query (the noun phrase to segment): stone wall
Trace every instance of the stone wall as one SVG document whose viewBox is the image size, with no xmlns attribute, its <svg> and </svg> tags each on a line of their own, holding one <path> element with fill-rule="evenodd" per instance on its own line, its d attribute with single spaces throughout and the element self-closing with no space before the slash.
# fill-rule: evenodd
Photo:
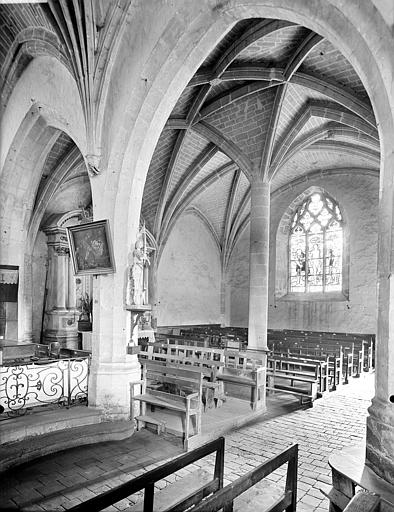
<svg viewBox="0 0 394 512">
<path fill-rule="evenodd" d="M 269 328 L 284 328 L 355 332 L 376 332 L 376 290 L 378 199 L 379 185 L 377 177 L 361 174 L 352 174 L 329 177 L 306 181 L 280 192 L 271 195 L 270 268 L 269 311 Z M 276 273 L 283 257 L 276 250 L 277 232 L 279 224 L 289 205 L 304 191 L 313 186 L 320 187 L 325 190 L 337 200 L 342 210 L 348 231 L 349 241 L 349 285 L 348 296 L 331 300 L 303 300 L 299 298 L 291 299 L 285 295 L 279 297 L 275 290 L 281 289 L 286 278 Z M 231 288 L 230 325 L 248 325 L 248 321 L 249 235 L 245 230 L 232 255 L 228 271 L 228 282 Z"/>
<path fill-rule="evenodd" d="M 196 216 L 190 213 L 182 216 L 177 223 L 169 237 L 161 256 L 158 268 L 158 326 L 212 323 L 220 323 L 220 280 L 221 276 L 220 257 L 217 245 L 208 230 Z"/>
</svg>

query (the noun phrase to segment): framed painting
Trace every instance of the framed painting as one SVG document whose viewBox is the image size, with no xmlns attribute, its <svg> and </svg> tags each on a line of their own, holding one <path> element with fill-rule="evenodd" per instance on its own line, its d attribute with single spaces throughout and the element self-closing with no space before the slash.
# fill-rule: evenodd
<svg viewBox="0 0 394 512">
<path fill-rule="evenodd" d="M 108 219 L 84 224 L 72 226 L 67 228 L 68 241 L 75 275 L 98 274 L 106 274 L 115 272 L 115 265 Z"/>
</svg>

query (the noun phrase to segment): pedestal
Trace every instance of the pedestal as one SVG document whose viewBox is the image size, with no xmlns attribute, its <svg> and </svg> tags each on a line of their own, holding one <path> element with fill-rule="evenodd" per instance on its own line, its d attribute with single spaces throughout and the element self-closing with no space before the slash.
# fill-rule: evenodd
<svg viewBox="0 0 394 512">
<path fill-rule="evenodd" d="M 389 400 L 385 401 L 375 396 L 372 401 L 372 405 L 368 408 L 369 416 L 367 420 L 366 453 L 367 463 L 380 477 L 389 482 L 394 486 L 394 462 L 393 458 L 394 450 L 394 403 Z"/>
<path fill-rule="evenodd" d="M 54 342 L 59 342 L 62 348 L 78 349 L 78 342 L 77 321 L 79 312 L 62 309 L 55 309 L 47 313 L 47 325 L 43 336 L 45 345 Z"/>
<path fill-rule="evenodd" d="M 138 344 L 139 334 L 138 323 L 140 319 L 144 314 L 145 312 L 153 310 L 152 309 L 151 305 L 148 304 L 144 305 L 127 305 L 126 310 L 130 312 L 131 321 L 130 322 L 130 337 L 128 345 L 131 346 L 137 346 Z"/>
<path fill-rule="evenodd" d="M 91 353 L 92 349 L 92 332 L 84 331 L 80 332 L 80 333 L 82 337 L 82 350 L 90 351 Z"/>
</svg>

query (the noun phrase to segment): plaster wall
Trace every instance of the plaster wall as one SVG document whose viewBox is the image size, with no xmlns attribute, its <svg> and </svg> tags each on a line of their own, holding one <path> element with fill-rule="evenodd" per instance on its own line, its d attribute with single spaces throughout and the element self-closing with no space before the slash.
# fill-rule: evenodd
<svg viewBox="0 0 394 512">
<path fill-rule="evenodd" d="M 34 59 L 28 66 L 18 81 L 11 95 L 2 119 L 0 128 L 0 169 L 2 169 L 8 152 L 18 129 L 27 113 L 34 103 L 45 106 L 47 114 L 56 127 L 61 127 L 76 143 L 84 153 L 86 147 L 85 126 L 79 95 L 75 81 L 65 67 L 52 57 L 40 57 Z"/>
<path fill-rule="evenodd" d="M 311 180 L 292 187 L 280 194 L 271 194 L 270 270 L 268 324 L 269 328 L 280 329 L 286 328 L 344 332 L 375 333 L 377 313 L 376 296 L 378 199 L 379 185 L 377 177 L 351 175 L 331 176 L 321 179 Z M 286 295 L 280 298 L 275 297 L 276 261 L 281 256 L 276 254 L 276 238 L 278 226 L 289 205 L 306 189 L 313 185 L 323 188 L 337 200 L 342 210 L 349 232 L 349 296 L 340 300 L 312 300 L 289 299 Z M 229 267 L 228 281 L 231 288 L 230 315 L 230 325 L 248 326 L 248 295 L 244 292 L 248 287 L 249 274 L 248 269 L 249 236 L 245 231 L 233 253 Z"/>
<path fill-rule="evenodd" d="M 32 288 L 33 292 L 32 311 L 33 315 L 32 336 L 34 342 L 40 342 L 40 337 L 42 325 L 42 318 L 44 302 L 45 291 L 46 273 L 48 253 L 47 238 L 45 234 L 40 231 L 37 237 L 34 248 L 32 258 Z"/>
<path fill-rule="evenodd" d="M 220 285 L 221 271 L 219 251 L 209 231 L 194 214 L 185 214 L 178 221 L 169 237 L 162 254 L 158 267 L 158 326 L 211 323 L 220 323 Z"/>
<path fill-rule="evenodd" d="M 250 228 L 248 227 L 242 234 L 240 239 L 234 248 L 232 253 L 227 271 L 227 284 L 229 291 L 229 307 L 230 311 L 229 318 L 229 326 L 239 326 L 248 327 L 249 297 L 249 262 L 250 258 L 249 254 L 250 240 Z"/>
</svg>

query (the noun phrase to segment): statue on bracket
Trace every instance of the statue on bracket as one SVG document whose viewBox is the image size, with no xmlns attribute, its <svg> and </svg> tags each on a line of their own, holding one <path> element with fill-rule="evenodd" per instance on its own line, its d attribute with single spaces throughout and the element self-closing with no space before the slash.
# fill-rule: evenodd
<svg viewBox="0 0 394 512">
<path fill-rule="evenodd" d="M 126 301 L 127 306 L 135 305 L 140 306 L 148 304 L 148 268 L 150 264 L 150 260 L 148 252 L 151 248 L 147 247 L 145 224 L 138 234 L 134 249 L 129 256 L 129 265 L 127 274 Z"/>
</svg>

